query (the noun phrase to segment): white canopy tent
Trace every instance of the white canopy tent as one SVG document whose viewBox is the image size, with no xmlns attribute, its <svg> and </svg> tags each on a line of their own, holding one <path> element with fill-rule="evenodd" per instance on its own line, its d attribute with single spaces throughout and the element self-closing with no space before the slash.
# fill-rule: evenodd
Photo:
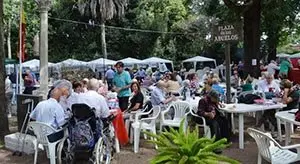
<svg viewBox="0 0 300 164">
<path fill-rule="evenodd" d="M 275 56 L 281 58 L 286 57 L 291 57 L 291 55 L 283 53 L 280 53 Z"/>
<path fill-rule="evenodd" d="M 197 56 L 190 58 L 183 61 L 184 62 L 194 62 L 201 61 L 199 62 L 211 61 L 215 62 L 217 60 L 214 59 L 201 56 Z"/>
<path fill-rule="evenodd" d="M 105 66 L 111 66 L 116 64 L 116 61 L 108 59 L 100 58 L 99 59 L 93 60 L 88 62 L 88 63 L 93 70 L 101 71 L 101 72 L 105 70 Z"/>
<path fill-rule="evenodd" d="M 90 64 L 93 65 L 112 65 L 116 64 L 116 61 L 108 59 L 100 58 L 98 59 L 87 62 Z"/>
<path fill-rule="evenodd" d="M 144 61 L 135 58 L 127 57 L 129 58 L 125 58 L 121 60 L 119 60 L 125 64 L 140 64 Z"/>
<path fill-rule="evenodd" d="M 143 65 L 144 64 L 149 64 L 147 63 L 152 64 L 167 63 L 173 64 L 174 63 L 170 60 L 160 58 L 156 57 L 152 57 L 142 60 Z"/>
<path fill-rule="evenodd" d="M 300 53 L 295 53 L 297 54 L 289 55 L 290 58 L 300 58 Z"/>
<path fill-rule="evenodd" d="M 27 61 L 23 63 L 22 64 L 23 69 L 25 66 L 25 68 L 29 68 L 33 71 L 39 71 L 40 65 L 40 60 L 36 59 L 32 59 L 32 60 Z M 54 64 L 49 62 L 48 61 L 48 65 L 51 66 Z"/>
<path fill-rule="evenodd" d="M 125 58 L 119 61 L 123 62 L 125 67 L 128 68 L 139 68 L 137 67 L 142 65 L 142 60 L 140 60 L 135 58 L 127 57 L 129 58 Z"/>
<path fill-rule="evenodd" d="M 81 61 L 74 59 L 68 59 L 63 61 L 52 65 L 54 67 L 77 67 L 84 66 L 88 66 L 88 62 Z"/>
<path fill-rule="evenodd" d="M 205 67 L 216 68 L 216 60 L 214 59 L 201 56 L 196 56 L 185 60 L 182 62 L 184 67 L 185 67 L 186 71 L 190 71 L 191 70 L 196 71 L 200 69 L 203 69 Z"/>
<path fill-rule="evenodd" d="M 145 65 L 149 65 L 150 67 L 165 68 L 160 70 L 165 70 L 166 67 L 168 67 L 169 64 L 169 70 L 173 71 L 173 62 L 170 60 L 160 58 L 156 57 L 151 57 L 143 60 L 142 59 L 142 63 L 140 64 Z M 162 64 L 165 65 L 165 66 L 162 66 Z M 165 71 L 160 71 L 163 72 Z"/>
</svg>

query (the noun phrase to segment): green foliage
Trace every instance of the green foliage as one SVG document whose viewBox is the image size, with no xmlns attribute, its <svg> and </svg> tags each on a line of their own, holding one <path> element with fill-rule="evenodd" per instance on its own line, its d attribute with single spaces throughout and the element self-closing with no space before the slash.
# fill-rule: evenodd
<svg viewBox="0 0 300 164">
<path fill-rule="evenodd" d="M 11 33 L 11 40 L 12 56 L 16 57 L 16 54 L 18 46 L 19 22 L 19 17 L 20 11 L 19 7 L 20 5 L 20 1 L 18 0 L 4 0 L 4 25 L 5 31 L 4 35 L 6 40 L 7 39 L 8 33 Z M 26 52 L 28 57 L 30 58 L 33 54 L 33 47 L 34 43 L 33 40 L 34 36 L 38 33 L 39 29 L 39 12 L 37 6 L 34 1 L 30 0 L 23 0 L 24 11 L 26 22 Z M 8 31 L 8 22 L 11 21 L 11 31 Z M 7 46 L 6 44 L 5 49 Z"/>
<path fill-rule="evenodd" d="M 216 164 L 222 162 L 234 164 L 238 164 L 239 162 L 224 156 L 213 153 L 214 150 L 218 150 L 226 148 L 228 145 L 226 144 L 227 140 L 225 138 L 215 142 L 215 138 L 211 139 L 207 138 L 199 138 L 198 133 L 199 135 L 197 128 L 192 132 L 188 129 L 186 133 L 184 132 L 183 127 L 184 119 L 180 125 L 179 132 L 170 127 L 170 132 L 164 132 L 157 135 L 147 132 L 146 133 L 152 137 L 153 137 L 157 140 L 149 141 L 157 144 L 158 148 L 158 154 L 151 160 L 151 164 L 163 164 L 167 163 L 172 164 Z"/>
</svg>

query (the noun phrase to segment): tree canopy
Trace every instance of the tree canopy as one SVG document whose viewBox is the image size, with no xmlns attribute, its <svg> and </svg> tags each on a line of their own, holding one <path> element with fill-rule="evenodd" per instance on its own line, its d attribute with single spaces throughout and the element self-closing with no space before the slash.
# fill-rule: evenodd
<svg viewBox="0 0 300 164">
<path fill-rule="evenodd" d="M 221 23 L 226 22 L 245 22 L 245 14 L 249 9 L 248 7 L 242 8 L 239 6 L 254 4 L 247 4 L 248 1 L 220 0 L 128 0 L 124 8 L 117 9 L 118 5 L 124 5 L 119 3 L 110 4 L 111 8 L 111 14 L 114 13 L 122 15 L 119 19 L 110 15 L 95 15 L 94 11 L 98 11 L 104 9 L 98 4 L 94 8 L 87 4 L 94 3 L 94 0 L 76 1 L 64 0 L 54 1 L 49 14 L 49 61 L 56 62 L 69 58 L 74 58 L 87 61 L 101 57 L 103 57 L 101 45 L 101 27 L 99 22 L 106 17 L 110 19 L 106 21 L 106 40 L 108 52 L 108 58 L 117 60 L 127 57 L 133 57 L 141 59 L 152 56 L 157 56 L 167 58 L 179 63 L 182 60 L 192 56 L 201 55 L 216 58 L 220 63 L 224 57 L 224 45 L 212 43 L 209 39 L 211 32 L 212 25 L 217 22 Z M 275 0 L 264 0 L 260 2 L 261 11 L 261 15 L 258 32 L 256 34 L 259 40 L 257 55 L 259 60 L 267 56 L 271 59 L 276 55 L 277 51 L 291 53 L 298 52 L 289 46 L 298 43 L 300 34 L 299 21 L 300 0 L 289 0 L 285 1 Z M 15 57 L 18 42 L 19 14 L 19 1 L 15 0 L 4 0 L 4 36 L 6 40 L 8 35 L 11 32 L 11 44 L 13 56 Z M 37 6 L 34 1 L 24 0 L 24 8 L 26 16 L 27 31 L 26 38 L 26 47 L 29 58 L 35 58 L 33 49 L 34 43 L 34 37 L 39 33 L 39 12 Z M 232 45 L 232 53 L 233 59 L 239 60 L 242 58 L 236 54 L 247 48 L 248 42 L 240 42 Z M 227 8 L 233 4 L 240 4 L 231 9 Z M 8 22 L 11 21 L 11 31 L 8 30 Z M 86 9 L 86 14 L 81 14 L 82 9 Z M 116 0 L 111 2 L 120 2 Z"/>
</svg>

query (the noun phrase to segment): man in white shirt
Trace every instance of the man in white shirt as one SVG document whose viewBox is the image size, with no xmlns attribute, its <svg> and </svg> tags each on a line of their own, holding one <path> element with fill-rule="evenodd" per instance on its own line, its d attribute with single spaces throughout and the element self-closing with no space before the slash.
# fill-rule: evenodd
<svg viewBox="0 0 300 164">
<path fill-rule="evenodd" d="M 275 74 L 276 70 L 279 70 L 280 69 L 279 65 L 278 67 L 276 63 L 274 60 L 270 60 L 272 61 L 268 64 L 267 69 L 268 74 L 273 75 Z"/>
<path fill-rule="evenodd" d="M 88 83 L 88 91 L 85 93 L 79 94 L 77 103 L 82 103 L 87 105 L 91 107 L 96 109 L 96 117 L 103 118 L 107 118 L 110 114 L 109 109 L 107 103 L 105 99 L 102 95 L 98 94 L 97 91 L 99 88 L 99 82 L 98 80 L 93 78 L 94 79 L 90 79 Z"/>
<path fill-rule="evenodd" d="M 59 89 L 62 93 L 62 95 L 59 100 L 59 104 L 61 105 L 65 112 L 67 112 L 68 107 L 70 109 L 71 109 L 71 105 L 68 99 L 71 95 L 73 91 L 72 90 L 72 85 L 70 81 L 62 79 L 64 80 L 59 80 L 54 83 L 53 86 L 55 89 Z"/>
<path fill-rule="evenodd" d="M 269 74 L 267 74 L 266 77 L 267 78 L 263 80 L 258 83 L 258 90 L 266 93 L 267 92 L 278 93 L 280 92 L 280 88 L 278 84 L 273 80 L 273 75 Z"/>
<path fill-rule="evenodd" d="M 55 90 L 54 88 L 50 94 L 50 98 L 39 103 L 31 113 L 30 116 L 31 119 L 36 121 L 45 123 L 57 129 L 63 125 L 66 121 L 65 116 L 66 116 L 64 110 L 60 104 L 59 103 L 60 98 L 63 94 L 62 91 L 56 88 Z"/>
</svg>

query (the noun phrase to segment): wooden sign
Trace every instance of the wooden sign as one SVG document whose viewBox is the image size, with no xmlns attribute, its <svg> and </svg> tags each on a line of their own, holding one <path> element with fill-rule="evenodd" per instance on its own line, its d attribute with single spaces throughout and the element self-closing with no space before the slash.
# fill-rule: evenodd
<svg viewBox="0 0 300 164">
<path fill-rule="evenodd" d="M 212 38 L 214 42 L 233 42 L 241 40 L 241 35 L 240 31 L 241 31 L 239 27 L 231 24 L 227 25 L 218 25 L 214 27 L 213 34 L 213 38 Z"/>
</svg>

